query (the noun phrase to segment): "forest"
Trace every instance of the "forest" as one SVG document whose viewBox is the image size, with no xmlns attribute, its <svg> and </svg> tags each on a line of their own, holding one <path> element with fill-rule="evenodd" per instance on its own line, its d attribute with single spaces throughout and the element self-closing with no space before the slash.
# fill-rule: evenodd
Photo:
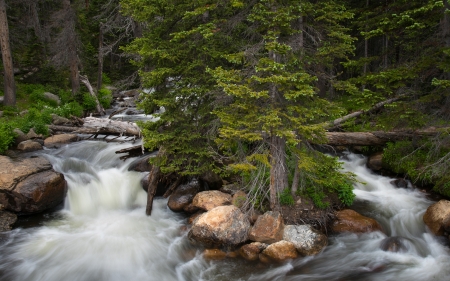
<svg viewBox="0 0 450 281">
<path fill-rule="evenodd" d="M 418 185 L 430 187 L 442 195 L 450 196 L 450 130 L 450 1 L 368 0 L 364 1 L 340 0 L 248 0 L 193 0 L 0 0 L 0 39 L 2 63 L 0 134 L 0 153 L 13 146 L 15 127 L 37 128 L 38 133 L 46 134 L 49 113 L 56 113 L 67 116 L 101 112 L 100 108 L 109 106 L 112 90 L 141 89 L 139 108 L 158 117 L 158 122 L 139 122 L 147 150 L 159 149 L 158 155 L 150 161 L 164 174 L 193 177 L 212 171 L 224 177 L 236 177 L 254 196 L 254 205 L 269 205 L 272 210 L 280 204 L 291 205 L 294 195 L 310 198 L 319 207 L 328 208 L 327 198 L 335 194 L 344 206 L 353 203 L 352 174 L 341 173 L 341 165 L 335 158 L 322 153 L 338 146 L 356 146 L 365 154 L 383 150 L 383 165 L 392 172 L 407 177 Z M 356 144 L 347 133 L 370 133 L 384 140 Z M 43 100 L 43 92 L 52 92 L 61 98 L 62 104 L 57 106 Z M 330 136 L 345 136 L 333 143 Z M 261 200 L 267 193 L 268 203 Z M 19 114 L 25 109 L 29 111 L 24 115 Z"/>
</svg>

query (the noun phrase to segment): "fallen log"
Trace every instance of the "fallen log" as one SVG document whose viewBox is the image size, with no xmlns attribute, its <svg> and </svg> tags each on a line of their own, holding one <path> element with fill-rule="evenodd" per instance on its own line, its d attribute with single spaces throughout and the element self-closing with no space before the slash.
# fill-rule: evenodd
<svg viewBox="0 0 450 281">
<path fill-rule="evenodd" d="M 126 136 L 132 136 L 141 137 L 140 128 L 134 123 L 114 120 L 106 119 L 91 117 L 86 117 L 82 128 L 73 132 L 77 133 L 102 134 L 106 134 Z"/>
</svg>

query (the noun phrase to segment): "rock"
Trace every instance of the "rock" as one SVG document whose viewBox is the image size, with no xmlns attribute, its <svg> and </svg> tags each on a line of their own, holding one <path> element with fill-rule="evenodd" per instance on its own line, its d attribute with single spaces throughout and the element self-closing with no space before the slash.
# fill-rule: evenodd
<svg viewBox="0 0 450 281">
<path fill-rule="evenodd" d="M 170 209 L 175 212 L 179 212 L 183 211 L 183 209 L 191 203 L 194 197 L 201 189 L 200 185 L 198 181 L 199 180 L 192 180 L 190 183 L 181 185 L 177 187 L 177 188 L 170 196 L 167 204 Z"/>
<path fill-rule="evenodd" d="M 381 151 L 370 156 L 367 163 L 367 167 L 372 170 L 374 171 L 378 171 L 382 169 L 382 159 L 383 155 Z"/>
<path fill-rule="evenodd" d="M 423 221 L 428 227 L 432 233 L 439 236 L 444 235 L 444 222 L 448 222 L 450 219 L 450 201 L 446 200 L 441 200 L 435 203 L 428 207 L 423 217 Z"/>
<path fill-rule="evenodd" d="M 193 214 L 189 217 L 187 222 L 189 223 L 187 224 L 192 224 L 195 220 L 198 217 L 204 213 L 203 211 L 198 211 L 200 212 L 197 212 Z"/>
<path fill-rule="evenodd" d="M 251 229 L 249 235 L 249 239 L 253 241 L 265 243 L 270 244 L 277 242 L 283 239 L 284 222 L 282 217 L 280 213 L 276 211 L 269 211 L 264 214 L 258 217 L 258 218 L 254 225 Z"/>
<path fill-rule="evenodd" d="M 52 118 L 52 124 L 55 125 L 72 125 L 72 121 L 66 118 L 59 116 L 55 114 L 51 114 Z"/>
<path fill-rule="evenodd" d="M 390 182 L 390 183 L 395 186 L 399 188 L 408 188 L 408 181 L 407 181 L 403 179 L 397 179 Z"/>
<path fill-rule="evenodd" d="M 67 191 L 66 182 L 63 175 L 54 171 L 49 161 L 42 157 L 29 158 L 25 159 L 21 159 L 14 161 L 9 158 L 4 156 L 0 156 L 0 166 L 2 169 L 0 172 L 0 202 L 6 210 L 26 214 L 39 212 L 56 206 L 63 201 Z"/>
<path fill-rule="evenodd" d="M 183 210 L 184 212 L 189 213 L 194 213 L 200 210 L 198 209 L 200 208 L 196 207 L 191 201 L 191 203 L 184 207 Z"/>
<path fill-rule="evenodd" d="M 141 110 L 132 109 L 128 109 L 127 111 L 126 109 L 125 115 L 135 115 L 142 114 L 145 112 Z"/>
<path fill-rule="evenodd" d="M 352 210 L 348 209 L 344 209 L 335 213 L 337 218 L 334 222 L 332 228 L 333 232 L 340 233 L 346 232 L 361 233 L 368 232 L 379 231 L 383 232 L 382 226 L 375 220 L 371 218 L 366 217 Z"/>
<path fill-rule="evenodd" d="M 28 139 L 33 139 L 40 138 L 41 136 L 37 134 L 36 133 L 32 127 L 27 134 L 26 137 L 27 135 Z"/>
<path fill-rule="evenodd" d="M 24 110 L 19 113 L 20 116 L 24 116 L 24 115 L 28 114 L 29 111 L 28 110 Z"/>
<path fill-rule="evenodd" d="M 21 131 L 21 130 L 17 128 L 12 131 L 18 136 L 15 139 L 15 143 L 18 144 L 29 139 L 26 134 Z"/>
<path fill-rule="evenodd" d="M 396 252 L 405 252 L 407 249 L 405 245 L 404 244 L 405 238 L 396 236 L 394 237 L 388 237 L 382 240 L 380 246 L 380 247 L 383 251 Z"/>
<path fill-rule="evenodd" d="M 206 190 L 218 190 L 222 187 L 223 183 L 223 181 L 221 177 L 220 177 L 215 173 L 211 171 L 210 171 L 203 173 L 200 177 L 200 179 L 204 182 L 206 186 L 205 187 Z"/>
<path fill-rule="evenodd" d="M 254 243 L 247 244 L 242 246 L 239 250 L 240 255 L 245 259 L 249 261 L 254 261 L 258 259 L 259 258 L 259 254 L 265 249 L 266 249 L 268 245 L 264 243 L 256 242 L 252 242 Z"/>
<path fill-rule="evenodd" d="M 59 134 L 61 135 L 56 135 L 49 137 L 44 140 L 44 145 L 49 148 L 57 148 L 63 145 L 68 143 L 77 141 L 78 140 L 78 136 L 74 134 Z"/>
<path fill-rule="evenodd" d="M 17 221 L 17 215 L 9 212 L 4 211 L 0 211 L 0 232 L 2 232 L 7 231 L 12 229 L 12 225 Z"/>
<path fill-rule="evenodd" d="M 261 254 L 263 256 L 262 259 L 263 262 L 267 260 L 266 257 L 271 261 L 278 262 L 282 262 L 290 259 L 294 259 L 298 257 L 298 254 L 294 244 L 290 242 L 282 240 L 268 246 Z"/>
<path fill-rule="evenodd" d="M 128 171 L 147 172 L 148 172 L 151 170 L 152 166 L 149 162 L 149 159 L 155 156 L 155 154 L 149 154 L 140 157 L 133 161 L 129 166 Z"/>
<path fill-rule="evenodd" d="M 224 251 L 217 249 L 205 249 L 203 253 L 203 257 L 208 260 L 219 260 L 223 259 L 227 257 L 227 253 L 224 252 Z"/>
<path fill-rule="evenodd" d="M 25 140 L 27 141 L 20 142 L 17 147 L 18 150 L 20 150 L 24 152 L 29 152 L 33 151 L 42 150 L 43 148 L 41 144 L 35 141 L 29 140 Z"/>
<path fill-rule="evenodd" d="M 303 256 L 310 256 L 315 255 L 321 252 L 323 248 L 327 246 L 328 242 L 326 235 L 320 232 L 309 225 L 288 225 L 284 227 L 283 240 L 293 243 L 298 252 Z"/>
<path fill-rule="evenodd" d="M 247 241 L 248 237 L 248 232 L 250 228 L 250 224 L 245 214 L 243 214 L 237 207 L 229 205 L 231 206 L 219 206 L 199 216 L 193 223 L 192 227 L 188 233 L 188 237 L 191 242 L 195 244 L 200 244 L 210 248 L 220 247 L 224 247 L 228 249 L 233 248 Z"/>
<path fill-rule="evenodd" d="M 146 173 L 144 173 L 144 175 L 140 182 L 142 188 L 147 192 L 148 192 L 149 178 L 150 173 L 148 172 Z M 159 184 L 158 182 L 157 189 L 155 195 L 155 197 L 163 196 L 166 191 L 166 186 L 164 182 L 160 182 Z"/>
<path fill-rule="evenodd" d="M 61 101 L 59 97 L 59 96 L 53 94 L 49 92 L 44 92 L 44 97 L 48 100 L 54 101 L 57 105 L 60 105 Z"/>
<path fill-rule="evenodd" d="M 227 185 L 223 185 L 220 189 L 221 192 L 226 193 L 233 195 L 238 191 L 240 190 L 240 187 L 238 185 L 234 184 L 225 184 Z"/>
<path fill-rule="evenodd" d="M 138 89 L 131 89 L 133 90 L 128 90 L 121 92 L 122 97 L 123 96 L 130 97 L 134 97 L 139 95 L 140 94 L 140 90 Z"/>
<path fill-rule="evenodd" d="M 219 206 L 230 205 L 231 203 L 231 199 L 232 199 L 230 195 L 216 190 L 211 190 L 213 191 L 204 191 L 197 194 L 195 196 L 192 202 L 194 206 L 200 209 L 208 211 L 214 208 Z"/>
<path fill-rule="evenodd" d="M 235 193 L 232 198 L 232 205 L 237 206 L 235 207 L 241 208 L 245 203 L 247 199 L 247 195 L 246 193 L 242 191 L 239 191 Z"/>
</svg>

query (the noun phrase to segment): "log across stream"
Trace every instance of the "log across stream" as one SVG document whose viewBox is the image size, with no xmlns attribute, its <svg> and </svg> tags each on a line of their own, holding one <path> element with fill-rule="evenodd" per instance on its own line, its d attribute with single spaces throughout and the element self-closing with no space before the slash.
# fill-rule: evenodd
<svg viewBox="0 0 450 281">
<path fill-rule="evenodd" d="M 211 261 L 204 259 L 200 250 L 190 245 L 186 237 L 185 223 L 187 219 L 182 215 L 173 213 L 166 207 L 167 199 L 157 198 L 154 202 L 152 216 L 145 216 L 146 194 L 139 183 L 144 174 L 128 171 L 128 166 L 132 160 L 121 161 L 115 151 L 125 148 L 130 144 L 109 143 L 94 141 L 83 141 L 61 148 L 42 152 L 53 164 L 55 169 L 65 174 L 69 187 L 68 195 L 62 210 L 44 215 L 38 225 L 18 228 L 0 235 L 0 281 L 27 281 L 94 280 L 98 281 L 151 280 L 356 280 L 447 280 L 450 273 L 450 250 L 428 231 L 421 220 L 426 208 L 432 203 L 422 192 L 412 189 L 397 189 L 389 183 L 392 179 L 375 175 L 365 167 L 365 157 L 350 154 L 343 158 L 345 169 L 354 172 L 364 184 L 355 185 L 357 200 L 354 206 L 356 210 L 379 221 L 387 233 L 349 234 L 329 237 L 329 246 L 321 253 L 313 257 L 301 258 L 282 264 L 251 263 L 239 258 Z M 382 244 L 388 237 L 400 237 L 402 245 L 400 252 L 382 251 Z"/>
</svg>

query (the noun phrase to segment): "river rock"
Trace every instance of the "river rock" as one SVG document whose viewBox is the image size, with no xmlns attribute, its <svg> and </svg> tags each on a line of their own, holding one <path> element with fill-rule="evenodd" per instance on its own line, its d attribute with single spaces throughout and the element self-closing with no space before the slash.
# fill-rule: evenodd
<svg viewBox="0 0 450 281">
<path fill-rule="evenodd" d="M 355 211 L 348 209 L 344 209 L 335 213 L 337 218 L 334 222 L 332 228 L 333 232 L 340 233 L 347 232 L 360 233 L 378 231 L 383 231 L 382 226 L 375 220 L 371 218 L 363 216 Z"/>
<path fill-rule="evenodd" d="M 450 222 L 450 201 L 446 200 L 441 200 L 428 207 L 423 217 L 423 221 L 428 227 L 432 233 L 439 236 L 444 235 L 445 228 L 444 227 L 444 222 Z M 450 228 L 450 227 L 446 227 L 450 229 Z"/>
<path fill-rule="evenodd" d="M 388 237 L 382 240 L 380 244 L 380 248 L 384 251 L 395 252 L 405 252 L 407 249 L 404 243 L 405 238 L 396 236 L 392 237 Z"/>
<path fill-rule="evenodd" d="M 197 194 L 195 196 L 192 202 L 194 206 L 200 209 L 208 211 L 214 208 L 219 206 L 230 205 L 231 203 L 232 197 L 228 194 L 215 190 L 210 190 L 212 191 L 204 191 Z"/>
<path fill-rule="evenodd" d="M 66 118 L 59 116 L 55 114 L 52 114 L 52 124 L 55 125 L 72 125 L 72 121 Z"/>
<path fill-rule="evenodd" d="M 78 140 L 78 136 L 75 134 L 59 134 L 61 135 L 56 135 L 49 137 L 44 140 L 44 146 L 48 147 L 49 148 L 57 148 L 63 145 L 68 143 L 77 141 Z"/>
<path fill-rule="evenodd" d="M 28 139 L 33 139 L 40 138 L 43 136 L 38 135 L 34 130 L 32 127 L 27 134 Z"/>
<path fill-rule="evenodd" d="M 283 236 L 283 240 L 293 243 L 298 252 L 303 256 L 308 256 L 315 255 L 321 252 L 323 248 L 327 246 L 328 242 L 326 235 L 313 228 L 311 225 L 286 225 L 284 229 Z"/>
<path fill-rule="evenodd" d="M 17 147 L 18 150 L 25 152 L 29 152 L 34 151 L 41 150 L 43 149 L 42 145 L 38 142 L 30 140 L 25 140 L 27 141 L 20 142 Z"/>
<path fill-rule="evenodd" d="M 148 172 L 151 170 L 152 166 L 149 162 L 149 159 L 155 156 L 155 154 L 149 154 L 140 157 L 133 161 L 129 166 L 128 171 L 147 172 Z"/>
<path fill-rule="evenodd" d="M 59 96 L 56 95 L 49 92 L 44 92 L 44 97 L 48 100 L 54 101 L 57 105 L 60 105 L 61 101 L 59 97 Z"/>
<path fill-rule="evenodd" d="M 66 182 L 63 175 L 54 171 L 49 161 L 43 157 L 21 159 L 13 161 L 9 158 L 4 156 L 0 156 L 0 166 L 2 169 L 0 172 L 0 202 L 6 210 L 21 213 L 36 213 L 56 206 L 63 201 L 67 191 Z"/>
<path fill-rule="evenodd" d="M 203 257 L 208 260 L 219 260 L 223 259 L 227 257 L 227 253 L 219 249 L 205 249 L 203 252 Z"/>
<path fill-rule="evenodd" d="M 383 155 L 381 151 L 370 156 L 367 163 L 367 167 L 372 170 L 374 171 L 378 171 L 382 169 L 382 161 Z"/>
<path fill-rule="evenodd" d="M 283 239 L 284 221 L 280 213 L 276 211 L 269 211 L 258 217 L 254 225 L 251 229 L 249 235 L 249 239 L 253 241 L 265 243 L 270 244 L 277 242 Z"/>
<path fill-rule="evenodd" d="M 247 194 L 246 193 L 242 191 L 239 191 L 235 193 L 232 198 L 232 205 L 237 206 L 235 207 L 241 208 L 244 204 L 245 203 L 247 198 Z"/>
<path fill-rule="evenodd" d="M 187 184 L 179 185 L 176 190 L 170 196 L 167 204 L 170 209 L 175 212 L 182 212 L 184 208 L 188 206 L 192 201 L 194 197 L 201 189 L 200 185 L 198 180 L 193 180 Z"/>
<path fill-rule="evenodd" d="M 7 231 L 12 229 L 12 225 L 17 221 L 17 215 L 9 212 L 4 211 L 0 211 L 0 232 L 2 232 Z"/>
<path fill-rule="evenodd" d="M 396 187 L 401 188 L 408 188 L 408 181 L 404 180 L 406 179 L 397 179 L 390 182 L 390 183 Z"/>
<path fill-rule="evenodd" d="M 17 128 L 13 130 L 13 132 L 16 136 L 15 141 L 16 144 L 18 144 L 29 139 L 26 134 L 21 131 L 21 130 Z"/>
<path fill-rule="evenodd" d="M 245 259 L 249 261 L 253 261 L 258 260 L 259 256 L 259 255 L 263 250 L 267 248 L 268 244 L 257 242 L 252 242 L 254 243 L 247 244 L 242 246 L 239 250 L 239 254 Z"/>
<path fill-rule="evenodd" d="M 204 188 L 207 190 L 218 190 L 222 187 L 223 183 L 223 182 L 222 178 L 215 173 L 211 171 L 210 171 L 203 173 L 200 177 L 200 179 L 208 186 Z"/>
<path fill-rule="evenodd" d="M 290 259 L 294 259 L 298 257 L 298 254 L 294 244 L 292 242 L 284 241 L 286 240 L 282 240 L 268 246 L 260 255 L 260 260 L 264 262 L 268 261 L 266 260 L 277 262 L 282 262 Z"/>
<path fill-rule="evenodd" d="M 188 233 L 188 237 L 191 242 L 195 244 L 200 244 L 210 248 L 223 247 L 228 249 L 233 248 L 247 241 L 250 224 L 246 215 L 241 212 L 237 207 L 231 205 L 229 206 L 219 206 L 199 216 L 193 223 L 192 227 Z"/>
</svg>

